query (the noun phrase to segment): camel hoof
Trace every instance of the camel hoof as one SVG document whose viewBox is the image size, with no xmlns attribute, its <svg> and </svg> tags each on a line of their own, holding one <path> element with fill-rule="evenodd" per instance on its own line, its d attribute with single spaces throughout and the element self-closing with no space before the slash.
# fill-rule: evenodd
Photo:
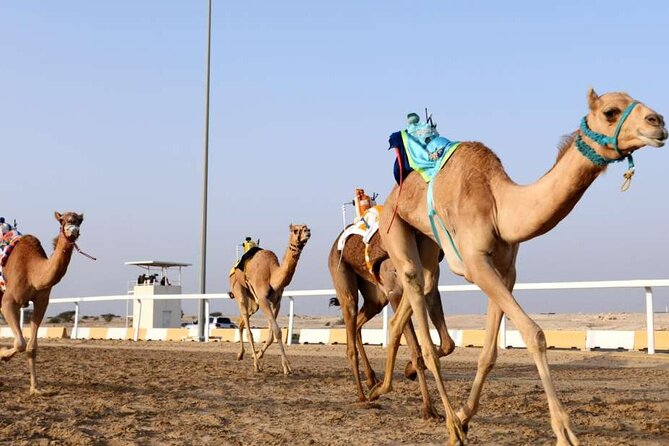
<svg viewBox="0 0 669 446">
<path fill-rule="evenodd" d="M 428 420 L 433 419 L 437 421 L 442 422 L 445 420 L 445 417 L 438 413 L 433 407 L 429 407 L 429 408 L 424 407 L 422 411 L 422 417 L 424 420 Z"/>
<path fill-rule="evenodd" d="M 412 362 L 410 361 L 406 363 L 404 374 L 406 378 L 412 381 L 415 381 L 417 377 L 417 372 Z"/>
<path fill-rule="evenodd" d="M 57 394 L 57 392 L 53 390 L 48 390 L 30 389 L 30 396 L 33 397 L 47 397 L 52 396 Z"/>
<path fill-rule="evenodd" d="M 373 401 L 377 400 L 380 396 L 382 394 L 388 392 L 382 392 L 382 383 L 379 383 L 372 388 L 368 396 L 368 401 Z"/>
</svg>

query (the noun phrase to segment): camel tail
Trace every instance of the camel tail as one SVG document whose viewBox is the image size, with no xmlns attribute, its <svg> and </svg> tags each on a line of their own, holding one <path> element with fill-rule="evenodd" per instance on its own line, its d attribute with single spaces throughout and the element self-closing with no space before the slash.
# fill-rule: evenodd
<svg viewBox="0 0 669 446">
<path fill-rule="evenodd" d="M 329 307 L 336 306 L 340 306 L 339 300 L 335 297 L 334 297 L 329 300 Z"/>
</svg>

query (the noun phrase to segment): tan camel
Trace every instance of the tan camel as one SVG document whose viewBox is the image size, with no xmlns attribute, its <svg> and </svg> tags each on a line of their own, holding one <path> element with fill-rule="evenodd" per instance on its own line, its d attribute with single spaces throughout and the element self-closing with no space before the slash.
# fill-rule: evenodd
<svg viewBox="0 0 669 446">
<path fill-rule="evenodd" d="M 589 186 L 605 169 L 607 162 L 619 159 L 646 145 L 658 147 L 663 146 L 668 134 L 662 116 L 640 103 L 623 93 L 611 93 L 599 96 L 591 89 L 588 96 L 589 112 L 581 128 L 566 141 L 554 166 L 535 183 L 525 186 L 517 185 L 508 177 L 496 155 L 481 143 L 464 141 L 434 180 L 434 201 L 436 211 L 452 236 L 461 256 L 461 261 L 449 246 L 445 246 L 447 263 L 453 272 L 478 285 L 489 298 L 485 341 L 469 398 L 456 414 L 450 403 L 441 378 L 438 361 L 428 333 L 424 295 L 435 279 L 438 263 L 436 254 L 423 252 L 417 247 L 415 233 L 419 232 L 433 238 L 426 202 L 427 185 L 416 173 L 408 175 L 400 198 L 395 187 L 385 206 L 391 208 L 398 201 L 397 219 L 390 226 L 390 212 L 381 215 L 381 233 L 385 245 L 402 281 L 405 293 L 390 325 L 391 335 L 384 382 L 372 390 L 370 400 L 391 390 L 392 372 L 397 346 L 403 328 L 413 312 L 424 361 L 433 374 L 446 411 L 450 445 L 465 444 L 469 421 L 478 409 L 482 386 L 496 359 L 498 328 L 505 313 L 518 328 L 536 365 L 547 396 L 552 426 L 559 446 L 580 444 L 570 426 L 569 417 L 559 401 L 551 378 L 546 356 L 546 343 L 543 331 L 523 310 L 511 294 L 516 276 L 515 261 L 520 243 L 543 234 L 557 225 L 573 208 Z M 440 229 L 440 240 L 447 240 L 447 235 Z M 613 135 L 608 141 L 602 135 Z"/>
<path fill-rule="evenodd" d="M 264 249 L 257 252 L 252 258 L 247 261 L 243 271 L 236 269 L 230 279 L 231 296 L 237 300 L 241 316 L 239 322 L 240 345 L 239 360 L 243 359 L 244 354 L 243 329 L 246 325 L 254 361 L 254 371 L 261 371 L 259 361 L 275 338 L 278 342 L 284 374 L 290 374 L 292 371 L 284 349 L 281 330 L 276 320 L 280 309 L 281 300 L 284 289 L 288 286 L 295 272 L 300 255 L 311 234 L 310 229 L 305 225 L 291 225 L 289 244 L 280 265 L 275 253 Z M 250 316 L 256 312 L 260 307 L 268 321 L 268 328 L 270 335 L 260 351 L 256 351 L 249 321 Z"/>
<path fill-rule="evenodd" d="M 371 388 L 379 382 L 369 362 L 362 342 L 361 331 L 364 324 L 378 314 L 390 302 L 394 310 L 398 307 L 402 294 L 401 284 L 398 282 L 396 272 L 383 247 L 378 231 L 370 240 L 368 252 L 371 264 L 376 274 L 371 273 L 366 265 L 364 243 L 360 235 L 354 234 L 347 238 L 343 251 L 339 251 L 337 246 L 341 233 L 335 241 L 328 256 L 328 265 L 337 296 L 336 300 L 341 307 L 347 334 L 347 356 L 351 365 L 359 401 L 367 401 L 360 379 L 358 353 L 359 351 L 366 372 L 367 384 Z M 410 321 L 403 331 L 409 348 L 411 360 L 405 369 L 405 377 L 412 379 L 418 376 L 423 401 L 422 414 L 423 418 L 439 418 L 430 398 L 424 374 L 425 367 L 412 323 Z M 439 356 L 449 355 L 456 346 L 447 331 L 439 291 L 436 289 L 428 295 L 427 303 L 430 316 L 438 331 L 441 341 Z M 358 291 L 363 296 L 363 306 L 358 310 Z"/>
<path fill-rule="evenodd" d="M 0 350 L 0 360 L 7 361 L 17 353 L 27 351 L 30 374 L 30 395 L 42 394 L 38 388 L 35 370 L 35 362 L 37 351 L 37 333 L 48 305 L 51 290 L 64 276 L 67 270 L 75 243 L 79 235 L 79 228 L 83 220 L 83 215 L 72 212 L 62 214 L 55 212 L 55 218 L 60 222 L 60 233 L 54 241 L 54 253 L 49 259 L 38 239 L 31 235 L 23 235 L 11 253 L 3 270 L 7 284 L 4 294 L 0 293 L 0 308 L 4 317 L 12 331 L 14 338 L 13 348 Z M 26 344 L 19 322 L 19 309 L 26 306 L 32 300 L 34 307 L 30 323 L 31 337 Z"/>
</svg>

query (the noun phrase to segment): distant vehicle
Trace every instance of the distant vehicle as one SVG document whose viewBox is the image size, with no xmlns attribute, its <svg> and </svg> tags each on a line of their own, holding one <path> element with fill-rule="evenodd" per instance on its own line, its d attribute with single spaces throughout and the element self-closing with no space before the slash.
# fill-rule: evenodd
<svg viewBox="0 0 669 446">
<path fill-rule="evenodd" d="M 209 317 L 209 328 L 238 328 L 236 324 L 232 322 L 230 318 L 226 317 L 219 316 L 215 317 Z M 191 323 L 184 325 L 184 328 L 198 328 L 198 321 L 196 320 Z"/>
</svg>

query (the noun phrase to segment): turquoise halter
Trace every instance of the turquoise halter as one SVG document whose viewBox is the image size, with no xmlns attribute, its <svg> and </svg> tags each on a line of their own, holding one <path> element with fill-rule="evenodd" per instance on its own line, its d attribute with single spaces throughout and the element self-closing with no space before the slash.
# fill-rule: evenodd
<svg viewBox="0 0 669 446">
<path fill-rule="evenodd" d="M 604 147 L 611 146 L 620 157 L 615 159 L 606 158 L 600 155 L 582 139 L 580 133 L 576 139 L 576 145 L 580 153 L 597 166 L 604 167 L 612 163 L 619 162 L 625 159 L 628 159 L 628 169 L 624 175 L 625 180 L 621 188 L 623 192 L 628 189 L 635 170 L 633 158 L 631 153 L 623 154 L 618 147 L 618 137 L 621 130 L 622 126 L 632 111 L 638 103 L 638 101 L 633 101 L 624 110 L 619 120 L 613 135 L 608 136 L 594 132 L 587 125 L 587 117 L 583 117 L 580 127 L 581 132 L 586 136 Z"/>
</svg>

